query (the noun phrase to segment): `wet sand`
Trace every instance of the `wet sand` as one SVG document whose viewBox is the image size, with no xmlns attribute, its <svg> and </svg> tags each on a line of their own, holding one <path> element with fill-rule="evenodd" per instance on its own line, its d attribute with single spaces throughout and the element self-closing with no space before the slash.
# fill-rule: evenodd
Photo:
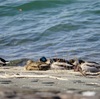
<svg viewBox="0 0 100 99">
<path fill-rule="evenodd" d="M 53 94 L 54 97 L 56 93 L 57 96 L 65 95 L 70 95 L 74 94 L 76 96 L 77 93 L 80 96 L 84 96 L 84 92 L 91 92 L 86 94 L 86 95 L 90 95 L 88 94 L 92 93 L 90 96 L 90 98 L 92 94 L 93 96 L 93 92 L 95 93 L 94 95 L 96 99 L 98 99 L 100 98 L 99 94 L 96 93 L 100 93 L 100 74 L 95 74 L 87 75 L 86 77 L 82 76 L 79 72 L 75 72 L 72 70 L 56 70 L 38 71 L 27 71 L 23 68 L 25 67 L 15 66 L 7 66 L 3 67 L 0 67 L 0 94 L 2 90 L 3 89 L 5 93 L 5 89 L 12 91 L 14 91 L 14 89 L 17 93 L 21 93 L 25 94 L 23 92 L 29 93 L 33 92 L 31 93 L 39 94 L 40 98 L 41 99 L 42 95 L 45 96 L 45 93 Z M 72 97 L 68 98 L 71 99 L 72 99 Z M 27 99 L 29 98 L 24 98 Z M 50 95 L 49 96 L 50 98 Z M 51 96 L 52 98 L 52 95 Z"/>
</svg>

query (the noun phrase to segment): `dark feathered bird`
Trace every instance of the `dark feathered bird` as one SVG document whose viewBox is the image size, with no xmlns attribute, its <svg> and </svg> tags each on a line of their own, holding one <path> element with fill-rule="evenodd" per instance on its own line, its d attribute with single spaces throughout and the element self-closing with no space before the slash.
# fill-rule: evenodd
<svg viewBox="0 0 100 99">
<path fill-rule="evenodd" d="M 0 58 L 0 65 L 4 66 L 9 63 L 9 62 L 2 58 Z"/>
<path fill-rule="evenodd" d="M 50 64 L 50 68 L 53 69 L 72 69 L 73 68 L 73 64 L 72 66 L 68 61 L 64 59 L 58 58 L 47 59 L 46 57 L 41 57 L 40 60 L 42 62 L 46 62 L 44 63 Z"/>
</svg>

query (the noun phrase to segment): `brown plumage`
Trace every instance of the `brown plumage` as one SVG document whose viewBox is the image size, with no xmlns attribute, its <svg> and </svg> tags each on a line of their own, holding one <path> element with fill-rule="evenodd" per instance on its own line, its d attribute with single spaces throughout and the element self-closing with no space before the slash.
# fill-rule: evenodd
<svg viewBox="0 0 100 99">
<path fill-rule="evenodd" d="M 50 65 L 42 62 L 36 61 L 28 60 L 25 66 L 25 69 L 28 70 L 48 70 L 50 67 Z"/>
</svg>

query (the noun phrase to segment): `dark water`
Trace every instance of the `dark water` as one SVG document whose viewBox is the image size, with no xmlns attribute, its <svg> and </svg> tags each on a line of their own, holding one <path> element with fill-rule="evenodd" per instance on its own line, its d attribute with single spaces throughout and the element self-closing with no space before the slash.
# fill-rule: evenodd
<svg viewBox="0 0 100 99">
<path fill-rule="evenodd" d="M 81 58 L 87 60 L 93 60 L 99 62 L 100 62 L 100 0 L 0 0 L 0 57 L 2 57 L 8 60 L 14 60 L 26 58 L 37 59 L 41 57 L 41 56 L 52 57 L 60 57 L 68 59 L 71 58 L 76 58 L 74 57 Z"/>
</svg>

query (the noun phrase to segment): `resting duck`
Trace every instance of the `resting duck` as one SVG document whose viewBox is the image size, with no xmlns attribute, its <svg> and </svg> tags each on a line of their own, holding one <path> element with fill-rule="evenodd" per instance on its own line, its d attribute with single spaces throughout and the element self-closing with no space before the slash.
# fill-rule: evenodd
<svg viewBox="0 0 100 99">
<path fill-rule="evenodd" d="M 4 66 L 8 64 L 9 62 L 2 58 L 0 58 L 0 65 Z"/>
<path fill-rule="evenodd" d="M 70 62 L 70 63 L 74 65 L 74 70 L 76 71 L 80 71 L 84 76 L 86 73 L 87 72 L 99 72 L 100 70 L 100 64 L 92 61 L 86 61 L 79 59 L 80 60 L 76 59 L 78 60 L 72 59 L 68 61 Z"/>
<path fill-rule="evenodd" d="M 40 60 L 40 62 L 46 62 L 44 63 L 50 64 L 50 68 L 53 69 L 72 69 L 73 67 L 74 66 L 67 61 L 68 60 L 58 58 L 48 59 L 45 57 L 41 57 Z"/>
<path fill-rule="evenodd" d="M 48 70 L 50 67 L 50 65 L 45 63 L 36 61 L 28 60 L 25 66 L 25 69 L 28 70 Z"/>
</svg>

